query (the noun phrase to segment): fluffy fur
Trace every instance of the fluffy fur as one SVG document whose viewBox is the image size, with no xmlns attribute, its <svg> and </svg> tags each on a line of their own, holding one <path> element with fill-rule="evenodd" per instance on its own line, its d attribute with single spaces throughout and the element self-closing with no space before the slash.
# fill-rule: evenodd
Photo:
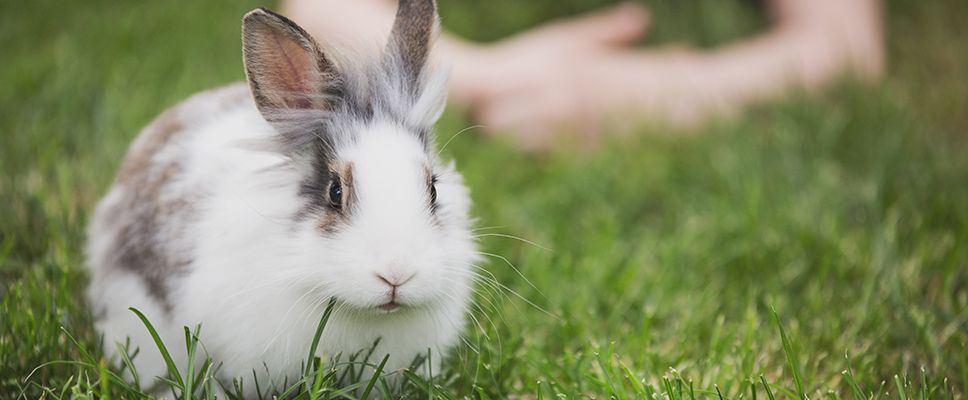
<svg viewBox="0 0 968 400">
<path fill-rule="evenodd" d="M 339 59 L 318 49 L 316 43 L 290 21 L 264 10 L 255 10 L 244 19 L 248 87 L 240 84 L 196 95 L 163 114 L 142 132 L 130 149 L 117 180 L 97 208 L 89 228 L 89 263 L 93 278 L 88 294 L 109 349 L 128 338 L 141 351 L 135 362 L 142 377 L 164 376 L 164 363 L 142 324 L 127 308 L 134 306 L 146 314 L 172 349 L 181 349 L 182 327 L 202 324 L 202 342 L 207 353 L 223 364 L 219 374 L 223 379 L 259 374 L 262 387 L 296 379 L 322 312 L 330 298 L 338 304 L 322 338 L 318 355 L 353 354 L 381 339 L 372 359 L 390 355 L 388 369 L 407 367 L 414 357 L 432 350 L 436 364 L 460 336 L 472 288 L 471 267 L 478 257 L 469 226 L 469 194 L 454 166 L 438 160 L 429 131 L 441 112 L 445 78 L 425 65 L 428 56 L 412 54 L 429 48 L 430 36 L 418 31 L 437 24 L 432 0 L 402 0 L 392 40 L 382 56 L 371 59 Z M 328 68 L 319 74 L 280 70 L 273 57 L 310 57 L 288 65 L 300 68 Z M 328 195 L 334 179 L 339 179 L 346 199 L 342 207 L 333 206 Z M 276 48 L 251 44 L 273 34 L 294 43 Z M 187 362 L 183 350 L 172 352 L 180 366 Z M 392 300 L 401 306 L 391 312 L 379 307 Z"/>
</svg>

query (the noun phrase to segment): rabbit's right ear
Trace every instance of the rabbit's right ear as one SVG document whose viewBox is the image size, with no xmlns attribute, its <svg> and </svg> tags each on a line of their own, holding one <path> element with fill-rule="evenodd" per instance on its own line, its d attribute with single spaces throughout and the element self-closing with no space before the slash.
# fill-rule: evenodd
<svg viewBox="0 0 968 400">
<path fill-rule="evenodd" d="M 331 93 L 339 80 L 339 75 L 333 63 L 326 58 L 310 35 L 290 20 L 263 8 L 259 8 L 246 14 L 243 19 L 243 57 L 247 79 L 259 110 L 267 121 L 272 122 L 282 119 L 293 111 L 316 109 L 323 110 L 331 108 L 334 97 Z"/>
<path fill-rule="evenodd" d="M 390 64 L 400 69 L 405 85 L 405 89 L 414 94 L 419 94 L 422 76 L 429 58 L 433 41 L 439 25 L 435 0 L 400 0 L 386 51 L 386 56 Z"/>
</svg>

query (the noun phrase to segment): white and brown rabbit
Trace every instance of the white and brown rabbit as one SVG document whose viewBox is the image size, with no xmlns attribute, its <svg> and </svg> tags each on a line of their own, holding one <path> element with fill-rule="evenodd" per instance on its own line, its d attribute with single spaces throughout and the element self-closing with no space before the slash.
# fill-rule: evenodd
<svg viewBox="0 0 968 400">
<path fill-rule="evenodd" d="M 130 148 L 114 184 L 96 210 L 89 228 L 89 263 L 93 277 L 88 294 L 109 352 L 128 337 L 141 352 L 134 360 L 141 377 L 164 376 L 165 364 L 146 330 L 129 306 L 143 311 L 172 349 L 184 342 L 183 326 L 202 325 L 202 342 L 209 355 L 222 364 L 220 378 L 263 376 L 260 383 L 294 381 L 304 363 L 317 325 L 330 298 L 338 304 L 321 339 L 318 355 L 353 354 L 380 340 L 371 361 L 390 355 L 386 371 L 402 368 L 431 349 L 435 365 L 460 336 L 472 290 L 472 265 L 479 256 L 470 230 L 469 193 L 453 166 L 438 159 L 431 130 L 443 107 L 447 77 L 427 65 L 438 24 L 434 0 L 401 0 L 386 50 L 370 59 L 342 58 L 318 45 L 305 31 L 286 18 L 259 8 L 242 19 L 244 64 L 248 82 L 198 94 L 162 114 L 142 131 Z M 185 351 L 172 351 L 179 366 L 187 363 Z"/>
</svg>

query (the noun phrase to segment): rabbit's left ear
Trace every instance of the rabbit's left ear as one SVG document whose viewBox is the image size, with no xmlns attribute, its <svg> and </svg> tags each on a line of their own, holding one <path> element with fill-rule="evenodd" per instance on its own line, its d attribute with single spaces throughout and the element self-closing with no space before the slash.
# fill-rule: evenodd
<svg viewBox="0 0 968 400">
<path fill-rule="evenodd" d="M 330 109 L 335 99 L 335 88 L 339 81 L 339 74 L 335 66 L 323 53 L 309 34 L 290 20 L 261 7 L 246 14 L 243 20 L 243 56 L 247 78 L 258 108 L 267 121 L 276 122 L 291 110 Z"/>
<path fill-rule="evenodd" d="M 387 62 L 396 70 L 402 73 L 406 90 L 410 91 L 412 95 L 417 95 L 420 89 L 422 74 L 425 69 L 438 23 L 435 0 L 400 0 L 394 23 L 385 54 Z"/>
</svg>

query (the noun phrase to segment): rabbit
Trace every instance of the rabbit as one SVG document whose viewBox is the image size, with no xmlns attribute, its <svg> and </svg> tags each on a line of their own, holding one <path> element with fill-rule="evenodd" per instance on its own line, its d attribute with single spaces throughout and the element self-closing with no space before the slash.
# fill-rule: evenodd
<svg viewBox="0 0 968 400">
<path fill-rule="evenodd" d="M 435 0 L 401 0 L 388 43 L 371 57 L 350 57 L 320 46 L 308 33 L 287 18 L 262 8 L 247 13 L 242 20 L 243 61 L 247 81 L 197 94 L 159 115 L 133 142 L 110 189 L 95 210 L 88 228 L 87 259 L 92 278 L 86 294 L 109 356 L 118 359 L 121 346 L 110 345 L 130 341 L 129 350 L 140 349 L 133 362 L 141 378 L 166 376 L 165 362 L 142 322 L 128 307 L 139 309 L 152 323 L 182 369 L 187 363 L 183 327 L 200 325 L 203 350 L 220 365 L 218 380 L 256 378 L 262 388 L 298 380 L 319 322 L 330 299 L 336 304 L 318 345 L 317 356 L 350 355 L 370 348 L 374 364 L 389 354 L 385 372 L 403 368 L 430 351 L 433 371 L 461 337 L 473 290 L 473 268 L 479 257 L 471 228 L 470 193 L 453 163 L 440 160 L 431 129 L 444 108 L 447 75 L 429 61 L 438 23 Z M 255 385 L 249 379 L 244 386 L 252 397 Z"/>
</svg>

